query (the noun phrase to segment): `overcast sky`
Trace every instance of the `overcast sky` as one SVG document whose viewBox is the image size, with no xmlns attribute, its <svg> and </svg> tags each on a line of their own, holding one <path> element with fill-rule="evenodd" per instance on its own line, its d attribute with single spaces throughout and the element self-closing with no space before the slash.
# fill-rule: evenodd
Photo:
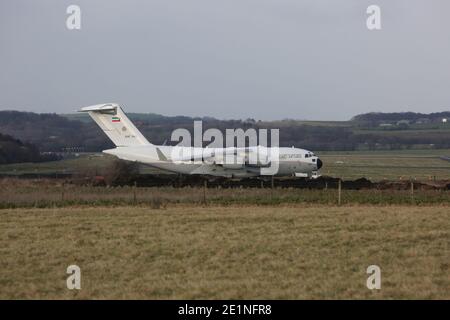
<svg viewBox="0 0 450 320">
<path fill-rule="evenodd" d="M 372 111 L 406 111 L 429 112 L 450 110 L 450 0 L 341 0 L 131 0 L 0 0 L 0 110 L 12 109 L 39 112 L 69 113 L 83 106 L 106 102 L 119 102 L 127 111 L 160 113 L 166 115 L 211 116 L 223 119 L 236 118 L 275 119 L 346 120 L 356 114 Z M 381 6 L 382 31 L 369 31 L 366 26 L 366 9 L 371 3 Z M 66 9 L 71 3 L 81 6 L 81 30 L 67 30 L 66 25 Z"/>
</svg>

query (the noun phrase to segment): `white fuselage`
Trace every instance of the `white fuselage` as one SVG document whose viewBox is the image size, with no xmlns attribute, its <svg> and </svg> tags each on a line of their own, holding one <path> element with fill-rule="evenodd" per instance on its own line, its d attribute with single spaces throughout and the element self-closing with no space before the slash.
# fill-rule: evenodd
<svg viewBox="0 0 450 320">
<path fill-rule="evenodd" d="M 249 159 L 243 159 L 239 160 L 234 158 L 229 162 L 223 161 L 223 158 L 218 159 L 217 155 L 231 152 L 239 148 L 216 148 L 212 149 L 164 146 L 152 146 L 122 147 L 103 151 L 106 153 L 116 156 L 120 159 L 137 162 L 157 168 L 173 172 L 185 174 L 200 174 L 217 176 L 236 177 L 247 177 L 265 175 L 288 176 L 299 174 L 305 174 L 310 177 L 313 172 L 319 170 L 322 165 L 321 160 L 311 152 L 307 150 L 296 148 L 277 148 L 278 152 L 275 156 L 269 156 L 265 164 L 250 163 Z M 273 150 L 272 148 L 250 147 L 252 151 L 265 156 Z M 274 174 L 264 174 L 264 168 L 268 171 Z M 156 148 L 163 154 L 158 156 L 158 153 Z M 275 171 L 268 170 L 269 167 L 274 168 Z M 185 156 L 189 153 L 189 157 Z"/>
</svg>

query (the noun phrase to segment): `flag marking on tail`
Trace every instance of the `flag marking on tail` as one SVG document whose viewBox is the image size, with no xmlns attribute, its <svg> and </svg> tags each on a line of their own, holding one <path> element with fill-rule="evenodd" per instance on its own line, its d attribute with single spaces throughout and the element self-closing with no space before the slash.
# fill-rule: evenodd
<svg viewBox="0 0 450 320">
<path fill-rule="evenodd" d="M 80 110 L 82 112 L 88 112 L 92 118 L 117 147 L 146 146 L 151 144 L 139 131 L 124 113 L 121 107 L 117 104 L 109 103 L 111 104 L 103 104 L 85 107 Z"/>
</svg>

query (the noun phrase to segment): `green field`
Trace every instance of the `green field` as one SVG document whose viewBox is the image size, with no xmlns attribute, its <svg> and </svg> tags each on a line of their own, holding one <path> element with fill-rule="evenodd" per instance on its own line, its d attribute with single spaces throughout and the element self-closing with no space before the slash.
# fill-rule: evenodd
<svg viewBox="0 0 450 320">
<path fill-rule="evenodd" d="M 435 180 L 450 180 L 450 161 L 441 160 L 440 156 L 450 156 L 450 149 L 443 150 L 412 150 L 349 152 L 316 152 L 324 160 L 324 166 L 321 171 L 322 175 L 337 177 L 349 180 L 364 177 L 370 180 L 379 181 L 384 179 L 395 180 L 414 179 L 424 181 Z M 0 174 L 16 175 L 27 174 L 91 173 L 101 173 L 104 168 L 111 164 L 114 158 L 110 156 L 99 154 L 82 155 L 77 158 L 53 162 L 39 163 L 30 163 L 7 165 L 0 165 Z M 141 166 L 141 173 L 165 173 L 165 172 L 146 166 Z"/>
<path fill-rule="evenodd" d="M 324 166 L 321 172 L 322 174 L 345 179 L 355 179 L 363 177 L 373 181 L 388 180 L 408 180 L 411 178 L 422 181 L 437 180 L 446 180 L 450 179 L 450 162 L 439 158 L 442 156 L 450 156 L 450 150 L 445 149 L 443 150 L 412 150 L 349 152 L 318 152 L 318 154 L 324 162 Z"/>
<path fill-rule="evenodd" d="M 101 175 L 106 167 L 110 166 L 116 158 L 115 157 L 100 153 L 93 153 L 89 154 L 80 154 L 80 156 L 64 160 L 38 163 L 20 163 L 16 164 L 0 165 L 0 174 L 15 176 L 14 175 L 32 174 L 53 175 L 69 173 L 72 174 Z M 145 174 L 158 173 L 168 173 L 168 172 L 145 166 L 141 166 L 141 173 Z"/>
<path fill-rule="evenodd" d="M 450 211 L 448 207 L 403 207 L 399 206 L 377 207 L 282 206 L 270 207 L 244 206 L 222 207 L 176 206 L 160 210 L 144 207 L 33 209 L 0 210 L 0 299 L 7 299 L 102 299 L 106 298 L 123 299 L 345 299 L 450 299 L 449 265 Z M 76 263 L 81 269 L 81 291 L 71 291 L 66 288 L 66 267 Z M 370 290 L 366 287 L 367 267 L 374 264 L 381 268 L 381 290 Z"/>
</svg>

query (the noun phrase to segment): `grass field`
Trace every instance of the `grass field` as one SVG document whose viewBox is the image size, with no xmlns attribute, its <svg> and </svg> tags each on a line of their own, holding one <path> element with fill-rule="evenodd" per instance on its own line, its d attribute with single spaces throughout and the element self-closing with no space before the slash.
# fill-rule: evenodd
<svg viewBox="0 0 450 320">
<path fill-rule="evenodd" d="M 192 205 L 209 205 L 213 206 L 222 205 L 265 205 L 263 206 L 294 204 L 311 204 L 338 205 L 338 189 L 332 189 L 264 188 L 221 188 L 185 187 L 181 188 L 169 187 L 141 187 L 135 188 L 131 186 L 117 187 L 100 187 L 70 184 L 63 184 L 63 180 L 49 179 L 20 179 L 2 178 L 0 182 L 0 209 L 15 208 L 46 208 L 76 206 L 106 206 L 145 205 L 157 208 L 175 204 Z M 407 189 L 403 190 L 388 189 L 384 190 L 373 189 L 365 190 L 341 190 L 341 204 L 359 205 L 363 204 L 378 205 L 450 205 L 450 190 L 432 190 L 416 189 L 412 195 L 407 184 Z"/>
<path fill-rule="evenodd" d="M 0 299 L 30 298 L 61 299 L 107 298 L 202 299 L 218 298 L 229 299 L 360 298 L 377 299 L 401 298 L 450 299 L 450 211 L 448 206 L 420 207 L 406 207 L 398 206 L 376 207 L 359 206 L 351 207 L 302 206 L 280 207 L 234 206 L 230 207 L 170 206 L 163 210 L 126 206 L 113 208 L 15 209 L 0 210 Z M 71 291 L 66 288 L 66 267 L 76 263 L 81 269 L 81 291 Z M 373 263 L 381 267 L 381 290 L 370 291 L 366 286 L 366 268 Z"/>
<path fill-rule="evenodd" d="M 363 177 L 373 181 L 388 180 L 397 180 L 414 178 L 419 181 L 440 180 L 450 180 L 450 161 L 441 160 L 440 156 L 450 156 L 450 150 L 444 149 L 440 150 L 412 150 L 349 152 L 317 152 L 324 162 L 324 166 L 320 173 L 327 176 L 339 177 L 346 180 L 362 178 Z M 0 165 L 0 174 L 14 175 L 27 174 L 39 174 L 84 173 L 101 173 L 104 168 L 109 166 L 115 158 L 104 155 L 100 156 L 92 154 L 72 159 L 41 163 L 26 163 L 6 165 Z M 141 166 L 141 173 L 146 174 L 167 172 L 146 166 Z"/>
<path fill-rule="evenodd" d="M 389 180 L 408 180 L 411 178 L 422 181 L 427 181 L 436 179 L 441 180 L 445 180 L 450 179 L 450 162 L 441 159 L 440 156 L 450 156 L 450 150 L 444 149 L 442 150 L 413 150 L 350 152 L 320 152 L 319 155 L 324 162 L 324 166 L 321 172 L 324 175 L 343 178 L 349 180 L 364 177 L 372 181 Z"/>
<path fill-rule="evenodd" d="M 440 160 L 441 156 L 450 156 L 450 150 L 444 149 L 440 150 L 411 150 L 352 152 L 317 152 L 324 162 L 324 166 L 320 172 L 324 175 L 339 177 L 347 180 L 365 177 L 373 181 L 379 181 L 385 179 L 394 180 L 415 178 L 417 180 L 426 181 L 435 179 L 442 180 L 450 179 L 450 161 Z M 40 174 L 83 173 L 102 173 L 103 169 L 112 164 L 113 156 L 90 154 L 92 155 L 83 155 L 78 158 L 42 163 L 29 163 L 6 165 L 0 165 L 0 174 L 14 175 L 27 174 Z M 167 173 L 167 172 L 146 166 L 141 166 L 141 173 L 149 174 L 156 173 Z"/>
<path fill-rule="evenodd" d="M 54 174 L 54 175 L 67 173 L 76 174 L 102 174 L 105 168 L 111 165 L 116 158 L 109 155 L 98 153 L 93 154 L 83 154 L 78 157 L 56 161 L 37 163 L 21 163 L 4 165 L 0 165 L 0 174 L 10 175 L 12 176 L 16 175 L 31 174 L 37 175 L 41 174 L 49 175 Z M 169 173 L 169 172 L 146 166 L 142 166 L 141 173 L 147 174 L 158 173 Z"/>
</svg>

